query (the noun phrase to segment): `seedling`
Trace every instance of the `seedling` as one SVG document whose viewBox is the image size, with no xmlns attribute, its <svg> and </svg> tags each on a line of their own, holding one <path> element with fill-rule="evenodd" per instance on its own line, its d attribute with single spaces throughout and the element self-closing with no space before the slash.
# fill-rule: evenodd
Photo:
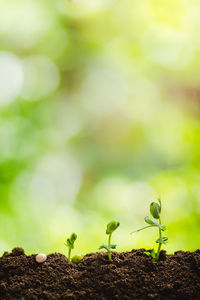
<svg viewBox="0 0 200 300">
<path fill-rule="evenodd" d="M 120 223 L 121 222 L 116 221 L 112 221 L 107 224 L 106 233 L 108 236 L 108 244 L 103 244 L 98 248 L 101 249 L 105 249 L 108 253 L 108 259 L 111 260 L 112 260 L 111 253 L 113 249 L 116 249 L 117 244 L 111 244 L 111 237 L 113 232 L 119 227 Z"/>
<path fill-rule="evenodd" d="M 74 243 L 77 238 L 77 237 L 76 233 L 72 233 L 70 236 L 70 238 L 67 238 L 65 244 L 68 248 L 68 263 L 72 262 L 71 261 L 71 250 L 74 249 Z"/>
<path fill-rule="evenodd" d="M 158 203 L 154 202 L 153 201 L 150 205 L 150 214 L 151 214 L 153 218 L 146 216 L 144 219 L 148 226 L 146 226 L 134 232 L 138 232 L 147 228 L 154 227 L 158 228 L 159 236 L 159 237 L 156 241 L 157 244 L 158 242 L 158 245 L 157 254 L 154 249 L 149 253 L 150 252 L 145 252 L 145 254 L 151 257 L 152 257 L 152 259 L 158 262 L 162 245 L 162 244 L 166 244 L 168 242 L 168 238 L 162 236 L 162 232 L 166 230 L 166 228 L 163 224 L 162 226 L 160 214 L 161 214 L 161 201 L 162 200 L 158 199 Z M 154 220 L 157 219 L 158 221 Z"/>
</svg>

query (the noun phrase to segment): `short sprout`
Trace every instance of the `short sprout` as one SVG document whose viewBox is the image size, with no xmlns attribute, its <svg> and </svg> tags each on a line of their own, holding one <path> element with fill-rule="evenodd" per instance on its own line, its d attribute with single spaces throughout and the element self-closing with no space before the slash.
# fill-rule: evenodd
<svg viewBox="0 0 200 300">
<path fill-rule="evenodd" d="M 108 236 L 108 244 L 103 244 L 98 248 L 101 249 L 105 249 L 108 253 L 108 259 L 111 260 L 112 260 L 111 255 L 112 250 L 117 248 L 115 247 L 118 245 L 114 244 L 111 244 L 111 237 L 113 232 L 119 227 L 120 223 L 121 222 L 116 221 L 112 221 L 107 224 L 106 233 Z"/>
<path fill-rule="evenodd" d="M 70 263 L 71 259 L 70 261 L 71 255 L 71 250 L 74 249 L 74 243 L 77 238 L 77 237 L 76 233 L 72 233 L 69 238 L 68 237 L 65 243 L 65 244 L 68 248 L 68 263 Z"/>
</svg>

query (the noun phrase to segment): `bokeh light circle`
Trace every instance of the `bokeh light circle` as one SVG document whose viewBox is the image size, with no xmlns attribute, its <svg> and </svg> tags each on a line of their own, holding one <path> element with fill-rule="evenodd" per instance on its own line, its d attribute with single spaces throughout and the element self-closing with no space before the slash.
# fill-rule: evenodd
<svg viewBox="0 0 200 300">
<path fill-rule="evenodd" d="M 0 51 L 0 106 L 8 104 L 12 102 L 18 95 L 19 94 L 22 87 L 23 79 L 23 72 L 21 63 L 19 58 L 18 58 L 14 55 L 11 53 L 2 51 L 1 53 Z"/>
<path fill-rule="evenodd" d="M 51 94 L 58 87 L 59 81 L 59 74 L 58 70 L 56 66 L 49 58 L 42 56 L 32 56 L 24 59 L 23 62 L 24 78 L 25 76 L 22 92 L 22 96 L 25 100 L 32 101 L 39 100 Z"/>
</svg>

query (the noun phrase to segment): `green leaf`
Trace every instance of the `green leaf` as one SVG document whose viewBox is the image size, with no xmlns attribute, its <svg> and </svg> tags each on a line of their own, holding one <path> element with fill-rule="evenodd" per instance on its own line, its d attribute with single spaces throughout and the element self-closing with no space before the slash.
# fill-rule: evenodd
<svg viewBox="0 0 200 300">
<path fill-rule="evenodd" d="M 98 248 L 100 249 L 104 249 L 108 252 L 111 253 L 112 251 L 110 248 L 109 249 L 107 244 L 103 244 Z"/>
<path fill-rule="evenodd" d="M 156 243 L 159 243 L 164 244 L 168 243 L 168 237 L 163 237 L 160 239 L 159 237 L 156 241 Z"/>
<path fill-rule="evenodd" d="M 144 254 L 146 254 L 148 256 L 154 258 L 152 259 L 156 259 L 156 254 L 154 249 L 152 249 L 151 252 L 149 252 L 145 251 Z"/>
<path fill-rule="evenodd" d="M 71 242 L 74 243 L 77 238 L 77 237 L 76 233 L 72 233 L 70 237 Z"/>
<path fill-rule="evenodd" d="M 108 252 L 112 252 L 111 248 L 112 249 L 116 249 L 117 244 L 111 244 L 110 247 L 110 249 L 107 244 L 103 244 L 98 248 L 100 249 L 104 249 Z"/>
<path fill-rule="evenodd" d="M 146 223 L 152 225 L 152 226 L 156 226 L 161 228 L 161 230 L 164 230 L 162 231 L 166 230 L 166 227 L 165 226 L 160 224 L 160 223 L 148 216 L 147 215 L 144 219 Z"/>
<path fill-rule="evenodd" d="M 115 231 L 119 226 L 120 224 L 120 222 L 116 221 L 112 221 L 107 224 L 106 234 L 108 234 L 108 235 Z"/>
<path fill-rule="evenodd" d="M 160 223 L 148 216 L 147 215 L 144 219 L 146 223 L 151 225 L 160 227 Z"/>
<path fill-rule="evenodd" d="M 99 248 L 100 249 L 107 249 L 108 247 L 108 245 L 106 244 L 101 244 Z"/>
<path fill-rule="evenodd" d="M 156 254 L 154 249 L 153 248 L 151 252 L 151 256 L 154 260 L 156 258 Z"/>
<path fill-rule="evenodd" d="M 66 242 L 65 243 L 66 246 L 72 249 L 74 249 L 74 243 L 77 238 L 77 237 L 76 233 L 72 233 L 70 236 L 70 238 L 67 238 Z"/>
<path fill-rule="evenodd" d="M 70 242 L 72 241 L 68 238 L 66 241 L 65 245 L 68 247 L 72 247 L 74 245 Z"/>
<path fill-rule="evenodd" d="M 150 205 L 150 212 L 152 216 L 156 219 L 159 219 L 160 218 L 160 214 L 161 210 L 160 205 L 155 202 L 152 202 Z"/>
</svg>

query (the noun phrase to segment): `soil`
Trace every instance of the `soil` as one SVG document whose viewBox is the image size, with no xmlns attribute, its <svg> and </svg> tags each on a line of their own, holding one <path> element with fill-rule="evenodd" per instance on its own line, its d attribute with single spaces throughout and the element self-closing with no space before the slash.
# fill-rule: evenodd
<svg viewBox="0 0 200 300">
<path fill-rule="evenodd" d="M 168 255 L 162 250 L 159 263 L 153 262 L 151 258 L 144 254 L 145 249 L 133 250 L 131 252 L 115 253 L 112 254 L 113 260 L 109 261 L 105 252 L 91 253 L 86 255 L 80 265 L 68 264 L 67 259 L 64 255 L 57 253 L 48 255 L 47 260 L 41 264 L 36 263 L 35 259 L 35 255 L 26 256 L 23 249 L 19 248 L 15 248 L 11 253 L 5 253 L 0 259 L 0 299 L 52 299 L 74 299 L 112 300 L 135 299 L 139 300 L 144 299 L 200 299 L 200 250 L 193 252 L 187 252 L 179 251 L 172 255 Z"/>
</svg>

